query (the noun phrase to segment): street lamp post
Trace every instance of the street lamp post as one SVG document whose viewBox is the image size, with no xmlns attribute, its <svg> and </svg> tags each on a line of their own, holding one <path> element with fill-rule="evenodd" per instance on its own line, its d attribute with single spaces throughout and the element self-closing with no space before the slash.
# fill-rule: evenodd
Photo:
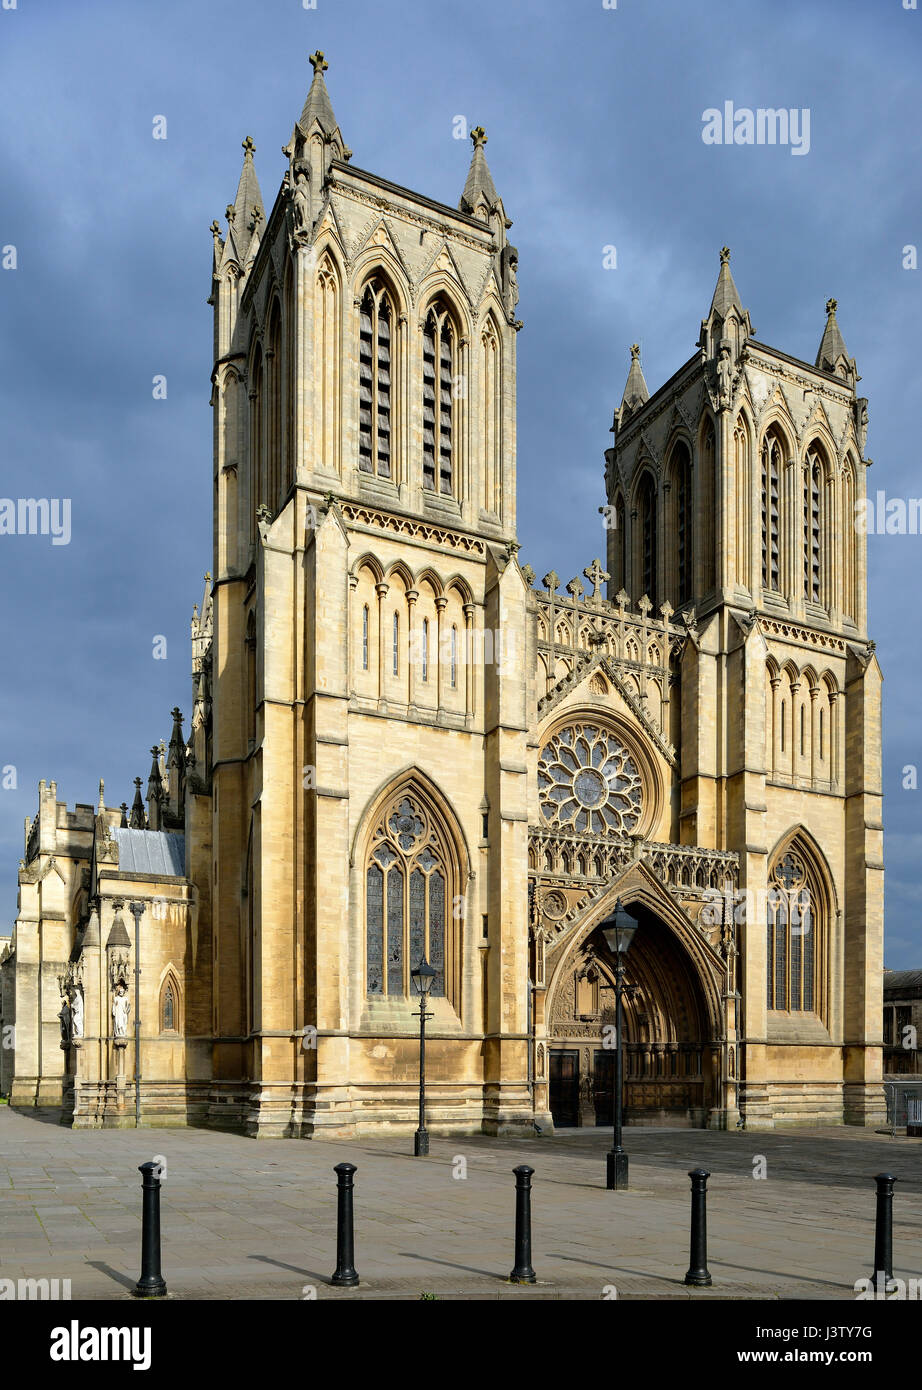
<svg viewBox="0 0 922 1390">
<path fill-rule="evenodd" d="M 410 973 L 420 998 L 420 1017 L 419 1112 L 418 1127 L 414 1137 L 414 1156 L 426 1156 L 429 1152 L 429 1135 L 425 1125 L 425 1023 L 433 1015 L 427 1012 L 426 1007 L 430 991 L 437 973 L 428 963 L 423 955 L 418 967 Z"/>
<path fill-rule="evenodd" d="M 616 1016 L 615 1039 L 616 1058 L 613 1103 L 613 1148 L 607 1155 L 607 1190 L 624 1190 L 628 1189 L 629 1165 L 628 1156 L 622 1146 L 623 1040 L 622 1035 L 622 1005 L 624 970 L 624 960 L 638 926 L 638 920 L 625 910 L 619 898 L 611 916 L 600 924 L 600 929 L 608 947 L 616 961 Z"/>
</svg>

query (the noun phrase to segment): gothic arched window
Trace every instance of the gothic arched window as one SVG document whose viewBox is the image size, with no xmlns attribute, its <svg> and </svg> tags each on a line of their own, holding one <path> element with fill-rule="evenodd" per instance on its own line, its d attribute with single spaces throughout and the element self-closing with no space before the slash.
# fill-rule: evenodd
<svg viewBox="0 0 922 1390">
<path fill-rule="evenodd" d="M 768 1010 L 823 1013 L 825 1003 L 826 901 L 821 879 L 807 853 L 794 841 L 776 859 L 769 874 L 766 921 L 766 973 Z"/>
<path fill-rule="evenodd" d="M 180 1003 L 178 986 L 171 970 L 161 988 L 160 1001 L 160 1032 L 180 1032 Z"/>
<path fill-rule="evenodd" d="M 359 375 L 359 470 L 386 479 L 392 479 L 392 394 L 392 327 L 394 319 L 393 308 L 387 291 L 378 280 L 372 280 L 365 290 L 360 310 Z"/>
<path fill-rule="evenodd" d="M 811 451 L 807 457 L 805 475 L 804 524 L 804 590 L 806 598 L 815 603 L 822 603 L 823 490 L 824 476 L 822 463 L 817 454 Z"/>
<path fill-rule="evenodd" d="M 456 339 L 449 314 L 439 301 L 430 308 L 425 322 L 423 344 L 423 488 L 447 495 L 452 495 L 454 476 L 453 470 L 455 409 L 454 388 Z"/>
<path fill-rule="evenodd" d="M 762 452 L 762 582 L 764 588 L 774 591 L 780 591 L 780 505 L 781 447 L 778 439 L 773 436 L 765 441 Z"/>
<path fill-rule="evenodd" d="M 674 450 L 671 467 L 673 492 L 675 553 L 674 592 L 675 603 L 679 607 L 689 602 L 693 596 L 692 515 L 691 461 L 688 450 L 681 442 Z"/>
<path fill-rule="evenodd" d="M 638 494 L 638 505 L 640 524 L 640 576 L 642 592 L 648 597 L 655 607 L 657 602 L 657 540 L 656 485 L 652 476 L 648 472 L 642 480 Z"/>
<path fill-rule="evenodd" d="M 366 993 L 406 998 L 412 994 L 410 974 L 424 956 L 436 972 L 431 994 L 451 996 L 453 963 L 456 954 L 451 909 L 459 877 L 446 835 L 439 821 L 424 799 L 411 788 L 399 792 L 387 805 L 372 834 L 366 861 Z"/>
</svg>

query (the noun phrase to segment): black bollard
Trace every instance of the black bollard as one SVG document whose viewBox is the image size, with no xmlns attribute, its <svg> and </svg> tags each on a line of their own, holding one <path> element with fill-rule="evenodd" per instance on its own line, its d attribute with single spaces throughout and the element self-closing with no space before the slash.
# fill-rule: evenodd
<svg viewBox="0 0 922 1390">
<path fill-rule="evenodd" d="M 354 1266 L 353 1193 L 353 1176 L 356 1171 L 356 1166 L 347 1162 L 335 1165 L 334 1170 L 337 1176 L 337 1265 L 331 1281 L 334 1285 L 345 1287 L 354 1287 L 359 1285 L 359 1276 Z"/>
<path fill-rule="evenodd" d="M 531 1264 L 531 1180 L 534 1170 L 527 1165 L 520 1165 L 513 1170 L 516 1180 L 515 1245 L 515 1265 L 509 1277 L 511 1282 L 523 1284 L 535 1284 L 536 1276 Z"/>
<path fill-rule="evenodd" d="M 892 1206 L 896 1177 L 888 1173 L 881 1173 L 874 1178 L 877 1186 L 874 1264 L 873 1275 L 874 1282 L 878 1284 L 881 1274 L 886 1282 L 893 1278 L 892 1235 Z"/>
<path fill-rule="evenodd" d="M 148 1298 L 163 1297 L 167 1294 L 167 1287 L 162 1277 L 161 1267 L 160 1218 L 160 1163 L 150 1161 L 138 1166 L 142 1176 L 142 1230 L 141 1275 L 133 1291 L 135 1296 Z"/>
<path fill-rule="evenodd" d="M 712 1286 L 712 1280 L 707 1264 L 706 1187 L 710 1173 L 702 1168 L 688 1172 L 691 1182 L 691 1212 L 690 1265 L 684 1280 L 685 1284 L 698 1287 Z"/>
</svg>

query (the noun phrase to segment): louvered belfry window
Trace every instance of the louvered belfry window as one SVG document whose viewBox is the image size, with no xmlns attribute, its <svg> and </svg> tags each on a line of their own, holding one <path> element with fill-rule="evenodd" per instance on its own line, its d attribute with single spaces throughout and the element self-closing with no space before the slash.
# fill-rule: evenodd
<svg viewBox="0 0 922 1390">
<path fill-rule="evenodd" d="M 768 440 L 763 449 L 762 490 L 762 537 L 763 587 L 777 592 L 780 586 L 779 543 L 779 446 L 776 440 Z"/>
<path fill-rule="evenodd" d="M 453 488 L 453 443 L 454 409 L 453 380 L 454 336 L 448 313 L 436 303 L 427 316 L 423 340 L 423 485 L 425 489 L 451 495 Z"/>
<path fill-rule="evenodd" d="M 677 543 L 678 603 L 683 604 L 689 601 L 692 596 L 691 494 L 691 474 L 690 463 L 687 452 L 683 449 L 677 462 L 676 475 Z"/>
<path fill-rule="evenodd" d="M 380 282 L 372 280 L 365 291 L 360 307 L 360 393 L 359 470 L 382 478 L 391 479 L 392 400 L 391 396 L 393 311 L 389 297 Z"/>
<path fill-rule="evenodd" d="M 805 596 L 815 603 L 821 603 L 821 495 L 822 475 L 820 462 L 815 455 L 808 455 L 808 470 L 805 483 Z"/>
</svg>

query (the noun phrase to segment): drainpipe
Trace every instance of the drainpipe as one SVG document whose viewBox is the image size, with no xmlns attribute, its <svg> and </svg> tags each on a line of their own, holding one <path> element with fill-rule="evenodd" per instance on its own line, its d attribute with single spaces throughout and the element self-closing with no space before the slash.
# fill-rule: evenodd
<svg viewBox="0 0 922 1390">
<path fill-rule="evenodd" d="M 134 974 L 135 980 L 135 1019 L 134 1023 L 135 1047 L 134 1079 L 135 1083 L 135 1112 L 136 1128 L 140 1128 L 141 1113 L 140 1100 L 141 1073 L 140 1056 L 140 1031 L 141 1027 L 140 1010 L 140 969 L 139 930 L 140 920 L 144 910 L 144 903 L 135 901 L 129 904 L 129 910 L 134 918 L 135 926 Z"/>
</svg>

